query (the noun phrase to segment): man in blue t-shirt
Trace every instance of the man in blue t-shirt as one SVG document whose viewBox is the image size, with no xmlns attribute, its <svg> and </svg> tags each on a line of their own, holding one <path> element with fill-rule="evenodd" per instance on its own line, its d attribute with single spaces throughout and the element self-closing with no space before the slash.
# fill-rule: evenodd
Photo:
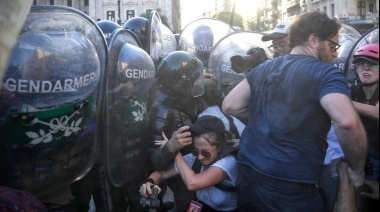
<svg viewBox="0 0 380 212">
<path fill-rule="evenodd" d="M 349 179 L 356 188 L 363 184 L 364 178 L 364 167 L 367 143 L 364 129 L 350 99 L 350 91 L 347 80 L 341 71 L 329 63 L 337 56 L 340 23 L 321 12 L 308 12 L 297 17 L 290 27 L 289 35 L 290 47 L 293 48 L 290 54 L 263 63 L 252 70 L 241 83 L 236 86 L 228 95 L 223 102 L 223 111 L 248 122 L 246 127 L 241 137 L 238 158 L 239 177 L 237 182 L 238 186 L 238 208 L 243 211 L 326 211 L 326 206 L 316 186 L 316 182 L 322 168 L 327 146 L 326 139 L 332 120 L 349 167 Z"/>
</svg>

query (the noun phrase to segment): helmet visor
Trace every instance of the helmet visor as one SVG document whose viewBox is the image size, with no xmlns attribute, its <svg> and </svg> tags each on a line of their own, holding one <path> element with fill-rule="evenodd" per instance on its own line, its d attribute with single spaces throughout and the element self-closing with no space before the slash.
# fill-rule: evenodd
<svg viewBox="0 0 380 212">
<path fill-rule="evenodd" d="M 192 92 L 193 93 L 191 93 L 193 97 L 198 97 L 202 96 L 205 92 L 204 83 L 204 76 L 202 73 L 195 81 L 193 85 Z"/>
</svg>

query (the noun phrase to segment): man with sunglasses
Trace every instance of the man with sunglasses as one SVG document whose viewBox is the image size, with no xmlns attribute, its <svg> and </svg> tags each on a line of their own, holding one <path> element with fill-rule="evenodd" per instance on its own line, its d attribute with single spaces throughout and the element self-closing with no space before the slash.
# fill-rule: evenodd
<svg viewBox="0 0 380 212">
<path fill-rule="evenodd" d="M 272 40 L 272 45 L 268 46 L 269 50 L 273 53 L 273 58 L 280 56 L 283 56 L 291 52 L 291 49 L 289 45 L 288 29 L 290 25 L 290 23 L 285 21 L 280 21 L 275 27 L 271 33 L 263 36 L 262 39 L 264 42 Z"/>
<path fill-rule="evenodd" d="M 364 128 L 351 102 L 350 90 L 347 79 L 341 71 L 329 63 L 338 56 L 336 51 L 339 47 L 339 32 L 341 25 L 337 20 L 329 18 L 325 13 L 315 11 L 304 13 L 298 16 L 289 28 L 289 45 L 292 49 L 291 53 L 261 64 L 255 68 L 226 96 L 222 107 L 224 112 L 248 122 L 240 140 L 238 159 L 238 208 L 243 211 L 326 211 L 326 205 L 316 185 L 317 180 L 323 165 L 327 147 L 326 137 L 332 121 L 349 165 L 349 177 L 352 185 L 358 187 L 364 183 L 364 167 L 367 144 Z"/>
</svg>

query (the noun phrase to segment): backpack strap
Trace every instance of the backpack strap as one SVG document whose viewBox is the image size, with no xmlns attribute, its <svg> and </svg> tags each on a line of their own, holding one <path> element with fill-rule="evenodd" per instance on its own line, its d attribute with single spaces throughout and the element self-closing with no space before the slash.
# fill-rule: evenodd
<svg viewBox="0 0 380 212">
<path fill-rule="evenodd" d="M 370 105 L 374 105 L 374 106 L 378 103 L 379 99 L 379 85 L 378 85 L 375 91 L 373 96 L 369 100 Z"/>
<path fill-rule="evenodd" d="M 226 114 L 222 112 L 224 116 L 228 119 L 230 126 L 230 130 L 233 134 L 233 138 L 235 139 L 239 139 L 240 137 L 239 131 L 238 131 L 236 126 L 234 122 L 232 117 L 231 116 Z"/>
</svg>

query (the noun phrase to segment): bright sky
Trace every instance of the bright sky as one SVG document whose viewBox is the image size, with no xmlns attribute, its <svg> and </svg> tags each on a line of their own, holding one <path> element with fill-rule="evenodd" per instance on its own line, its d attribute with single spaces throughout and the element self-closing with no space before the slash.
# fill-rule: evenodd
<svg viewBox="0 0 380 212">
<path fill-rule="evenodd" d="M 214 1 L 208 0 L 181 0 L 182 25 L 182 29 L 183 28 L 193 21 L 203 17 L 203 14 L 205 10 L 205 8 L 212 8 Z M 247 18 L 247 16 L 252 16 L 252 13 L 255 13 L 259 1 L 255 0 L 235 0 L 236 2 L 236 13 L 240 14 L 243 18 Z"/>
<path fill-rule="evenodd" d="M 236 0 L 236 13 L 238 13 L 243 16 L 243 18 L 247 16 L 252 15 L 254 13 L 256 13 L 256 9 L 258 5 L 257 5 L 259 1 L 255 0 Z"/>
</svg>

